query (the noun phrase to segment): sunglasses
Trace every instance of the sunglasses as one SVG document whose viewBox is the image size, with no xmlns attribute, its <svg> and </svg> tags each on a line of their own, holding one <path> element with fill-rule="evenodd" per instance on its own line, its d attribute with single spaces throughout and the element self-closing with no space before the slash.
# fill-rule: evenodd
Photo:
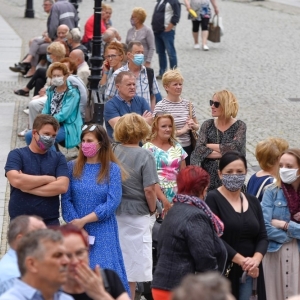
<svg viewBox="0 0 300 300">
<path fill-rule="evenodd" d="M 210 106 L 214 105 L 215 108 L 218 108 L 220 106 L 220 102 L 215 101 L 211 100 L 209 100 L 209 102 Z"/>
<path fill-rule="evenodd" d="M 89 129 L 90 132 L 94 131 L 97 127 L 97 125 L 92 125 Z M 84 125 L 81 130 L 83 131 L 87 129 L 90 125 Z"/>
<path fill-rule="evenodd" d="M 170 113 L 165 111 L 161 111 L 163 112 L 157 112 L 154 114 L 153 115 L 154 118 L 159 116 L 170 115 Z"/>
</svg>

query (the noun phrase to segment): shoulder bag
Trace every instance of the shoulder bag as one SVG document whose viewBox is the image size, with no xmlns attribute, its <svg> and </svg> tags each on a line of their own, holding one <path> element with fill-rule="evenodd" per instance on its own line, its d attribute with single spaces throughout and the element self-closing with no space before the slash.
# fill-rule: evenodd
<svg viewBox="0 0 300 300">
<path fill-rule="evenodd" d="M 218 15 L 214 15 L 210 23 L 209 24 L 209 31 L 208 40 L 215 43 L 219 43 L 221 39 L 221 29 L 219 25 L 219 17 Z M 217 19 L 216 26 L 214 21 L 215 20 L 216 17 Z"/>
</svg>

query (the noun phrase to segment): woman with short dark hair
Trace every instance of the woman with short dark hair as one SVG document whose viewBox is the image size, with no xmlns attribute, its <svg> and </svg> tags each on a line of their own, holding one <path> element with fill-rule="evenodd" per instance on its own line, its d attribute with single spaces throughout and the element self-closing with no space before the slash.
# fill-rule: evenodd
<svg viewBox="0 0 300 300">
<path fill-rule="evenodd" d="M 158 260 L 154 274 L 152 284 L 152 292 L 154 300 L 163 300 L 170 299 L 171 290 L 179 285 L 184 276 L 191 273 L 192 274 L 213 270 L 218 270 L 222 273 L 224 269 L 227 255 L 226 250 L 222 242 L 219 238 L 223 233 L 224 226 L 218 217 L 214 215 L 204 201 L 209 183 L 209 174 L 201 168 L 196 166 L 188 166 L 180 171 L 177 177 L 178 193 L 173 200 L 174 204 L 166 216 L 161 226 L 158 236 Z"/>
<path fill-rule="evenodd" d="M 206 200 L 207 204 L 211 209 L 224 223 L 225 229 L 222 237 L 228 253 L 227 266 L 226 272 L 232 285 L 232 292 L 237 300 L 242 300 L 249 299 L 252 293 L 252 279 L 258 277 L 262 270 L 260 267 L 263 257 L 266 252 L 268 244 L 267 236 L 261 208 L 257 198 L 249 194 L 245 194 L 241 192 L 243 186 L 245 181 L 247 169 L 247 163 L 244 155 L 236 151 L 228 151 L 222 157 L 219 162 L 219 169 L 218 173 L 223 185 L 217 189 L 209 192 Z M 241 278 L 244 271 L 247 271 L 246 283 L 241 283 Z M 265 294 L 258 298 L 265 299 Z M 260 276 L 261 281 L 263 284 L 263 276 Z"/>
</svg>

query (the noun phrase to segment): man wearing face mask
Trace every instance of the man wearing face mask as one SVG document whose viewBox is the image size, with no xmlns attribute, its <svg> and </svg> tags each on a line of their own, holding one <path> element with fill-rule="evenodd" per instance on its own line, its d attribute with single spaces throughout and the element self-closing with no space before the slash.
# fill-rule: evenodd
<svg viewBox="0 0 300 300">
<path fill-rule="evenodd" d="M 53 117 L 49 115 L 41 115 L 37 116 L 33 124 L 32 137 L 31 143 L 25 147 L 12 150 L 8 155 L 7 161 L 5 167 L 5 174 L 9 181 L 11 186 L 9 206 L 9 215 L 11 219 L 23 214 L 32 215 L 36 215 L 42 218 L 46 225 L 59 225 L 59 195 L 66 192 L 69 184 L 67 163 L 63 154 L 55 151 L 48 151 L 54 144 L 59 127 L 58 121 Z"/>
<path fill-rule="evenodd" d="M 153 112 L 156 102 L 161 101 L 161 97 L 158 85 L 156 79 L 154 75 L 153 69 L 147 68 L 143 65 L 144 61 L 144 49 L 142 43 L 138 41 L 133 41 L 128 44 L 128 51 L 127 53 L 128 63 L 114 72 L 112 77 L 108 80 L 107 87 L 105 94 L 110 98 L 117 94 L 117 89 L 115 83 L 115 79 L 118 74 L 123 71 L 130 71 L 135 75 L 136 79 L 136 95 L 145 99 L 148 103 Z"/>
</svg>

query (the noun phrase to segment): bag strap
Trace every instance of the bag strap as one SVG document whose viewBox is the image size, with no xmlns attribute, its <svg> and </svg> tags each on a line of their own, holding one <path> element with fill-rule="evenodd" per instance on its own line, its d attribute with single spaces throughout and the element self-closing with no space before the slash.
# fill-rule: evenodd
<svg viewBox="0 0 300 300">
<path fill-rule="evenodd" d="M 257 278 L 253 278 L 252 289 L 252 295 L 255 296 L 257 295 Z"/>
<path fill-rule="evenodd" d="M 189 105 L 189 114 L 191 120 L 192 118 L 192 103 L 190 100 Z"/>
<path fill-rule="evenodd" d="M 105 289 L 107 292 L 110 292 L 110 285 L 109 285 L 107 277 L 104 270 L 101 268 L 100 267 L 100 271 L 102 278 Z"/>
<path fill-rule="evenodd" d="M 270 176 L 266 178 L 262 183 L 257 193 L 256 194 L 256 198 L 258 198 L 261 193 L 261 192 L 265 185 L 268 180 L 272 178 L 271 176 Z"/>
<path fill-rule="evenodd" d="M 146 71 L 148 80 L 149 90 L 151 96 L 153 93 L 153 88 L 154 74 L 154 70 L 151 68 L 146 67 Z"/>
</svg>

